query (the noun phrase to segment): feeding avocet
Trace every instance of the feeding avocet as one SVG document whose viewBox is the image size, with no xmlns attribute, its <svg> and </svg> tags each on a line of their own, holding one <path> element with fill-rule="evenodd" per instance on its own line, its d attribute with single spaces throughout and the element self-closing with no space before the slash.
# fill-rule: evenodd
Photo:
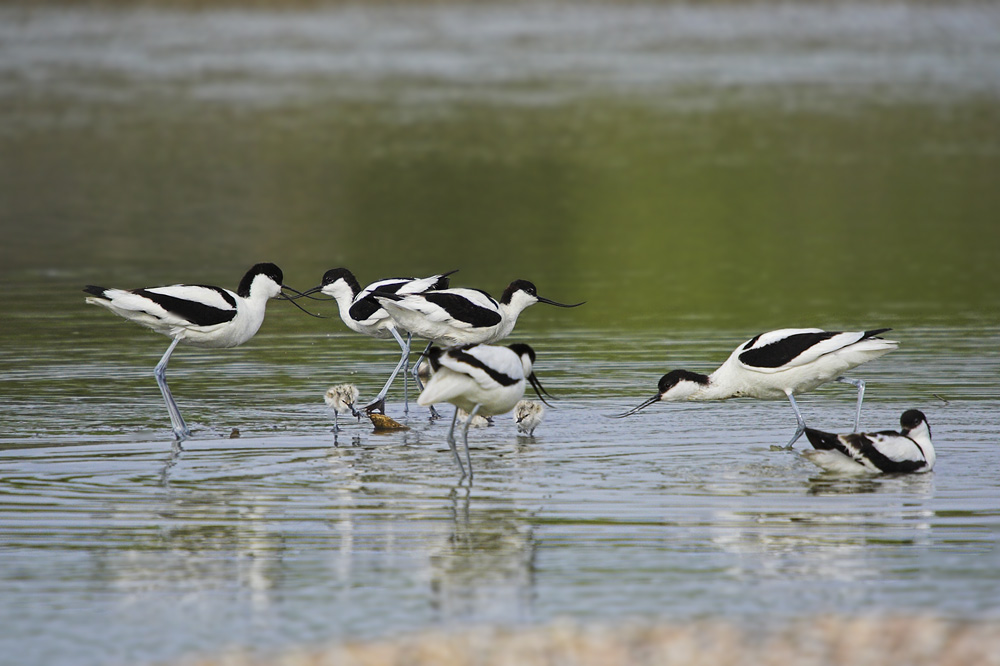
<svg viewBox="0 0 1000 666">
<path fill-rule="evenodd" d="M 530 382 L 540 399 L 544 390 L 531 369 L 537 355 L 528 344 L 516 343 L 506 347 L 483 345 L 468 345 L 447 349 L 433 347 L 427 352 L 434 371 L 418 400 L 418 404 L 425 406 L 446 402 L 457 406 L 448 434 L 447 440 L 464 478 L 466 473 L 455 444 L 454 431 L 459 409 L 464 410 L 470 415 L 463 430 L 463 439 L 470 480 L 473 474 L 468 444 L 468 427 L 476 415 L 491 416 L 505 413 L 511 410 L 523 396 L 526 383 Z"/>
<path fill-rule="evenodd" d="M 865 387 L 865 381 L 843 377 L 843 373 L 898 348 L 898 342 L 876 337 L 890 328 L 858 332 L 829 332 L 818 329 L 782 329 L 760 334 L 735 349 L 725 363 L 710 375 L 683 370 L 674 370 L 661 377 L 658 384 L 658 394 L 618 417 L 629 416 L 658 401 L 703 400 L 722 400 L 736 397 L 769 398 L 788 397 L 796 416 L 797 430 L 785 448 L 791 448 L 807 427 L 793 396 L 813 389 L 831 380 L 851 384 L 858 388 L 857 406 L 854 429 L 858 430 Z"/>
</svg>

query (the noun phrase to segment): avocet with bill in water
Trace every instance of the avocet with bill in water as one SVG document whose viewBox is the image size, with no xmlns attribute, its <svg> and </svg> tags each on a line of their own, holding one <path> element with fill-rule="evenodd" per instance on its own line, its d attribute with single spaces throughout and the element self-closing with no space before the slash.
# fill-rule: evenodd
<svg viewBox="0 0 1000 666">
<path fill-rule="evenodd" d="M 807 428 L 794 396 L 809 391 L 830 381 L 852 384 L 858 389 L 854 430 L 858 431 L 865 386 L 864 380 L 846 378 L 843 373 L 880 357 L 898 347 L 898 342 L 877 337 L 890 329 L 886 328 L 855 332 L 830 332 L 815 328 L 803 329 L 782 329 L 760 334 L 736 348 L 724 363 L 709 376 L 686 370 L 673 370 L 660 378 L 656 395 L 634 408 L 616 416 L 627 417 L 658 401 L 703 401 L 745 397 L 768 399 L 787 397 L 794 411 L 797 421 L 797 430 L 784 448 L 791 448 Z"/>
<path fill-rule="evenodd" d="M 526 383 L 530 383 L 540 398 L 545 391 L 532 370 L 537 355 L 528 344 L 516 343 L 505 347 L 485 345 L 468 345 L 446 349 L 432 346 L 427 355 L 434 372 L 418 399 L 418 404 L 425 406 L 446 402 L 455 405 L 456 410 L 446 439 L 464 478 L 466 473 L 456 446 L 454 432 L 459 408 L 470 414 L 463 429 L 463 443 L 469 468 L 468 475 L 471 480 L 473 474 L 468 444 L 468 428 L 477 415 L 488 417 L 509 412 L 523 396 Z"/>
</svg>

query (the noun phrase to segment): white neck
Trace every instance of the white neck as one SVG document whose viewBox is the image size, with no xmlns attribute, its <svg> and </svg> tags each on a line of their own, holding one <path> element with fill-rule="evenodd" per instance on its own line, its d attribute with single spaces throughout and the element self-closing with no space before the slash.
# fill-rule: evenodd
<svg viewBox="0 0 1000 666">
<path fill-rule="evenodd" d="M 920 424 L 906 435 L 918 444 L 924 454 L 928 467 L 933 467 L 936 460 L 936 452 L 932 443 L 929 428 L 925 422 Z"/>
<path fill-rule="evenodd" d="M 355 323 L 350 317 L 349 310 L 353 303 L 355 295 L 343 280 L 339 280 L 322 289 L 321 293 L 333 297 L 337 303 L 340 317 L 345 324 L 352 328 Z"/>
<path fill-rule="evenodd" d="M 502 319 L 498 327 L 496 332 L 492 337 L 493 342 L 507 337 L 511 332 L 515 326 L 519 315 L 523 310 L 537 302 L 537 300 L 523 292 L 518 291 L 514 293 L 510 303 L 499 303 L 499 309 Z"/>
</svg>

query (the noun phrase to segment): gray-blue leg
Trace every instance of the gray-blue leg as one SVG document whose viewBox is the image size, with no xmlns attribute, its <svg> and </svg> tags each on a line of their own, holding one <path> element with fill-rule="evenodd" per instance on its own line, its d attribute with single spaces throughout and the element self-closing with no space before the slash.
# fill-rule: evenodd
<svg viewBox="0 0 1000 666">
<path fill-rule="evenodd" d="M 797 418 L 797 428 L 795 433 L 791 439 L 784 448 L 791 449 L 795 443 L 804 433 L 806 425 L 792 393 L 786 393 L 787 396 L 792 406 Z"/>
<path fill-rule="evenodd" d="M 469 471 L 470 483 L 473 477 L 473 471 L 470 452 L 468 444 L 468 430 L 473 420 L 479 411 L 481 405 L 477 404 L 468 416 L 463 429 L 463 440 Z"/>
<path fill-rule="evenodd" d="M 852 379 L 844 377 L 838 377 L 835 381 L 856 386 L 858 390 L 856 412 L 854 427 L 854 432 L 858 432 L 860 424 L 860 417 L 864 394 L 866 385 L 864 380 L 856 379 Z"/>
<path fill-rule="evenodd" d="M 402 355 L 386 383 L 373 401 L 364 408 L 368 413 L 377 409 L 384 413 L 384 399 L 390 387 L 400 370 L 408 362 L 409 352 L 409 342 L 404 340 L 394 327 L 388 327 L 390 331 L 402 350 Z M 408 412 L 408 406 L 403 408 Z"/>
<path fill-rule="evenodd" d="M 411 347 L 412 333 L 407 333 L 405 350 L 404 355 L 403 378 L 404 384 L 404 416 L 408 416 L 408 396 L 409 362 L 409 355 Z"/>
<path fill-rule="evenodd" d="M 417 360 L 412 369 L 412 374 L 419 391 L 423 391 L 424 387 L 419 377 L 419 368 L 422 361 L 427 355 L 433 343 L 434 342 L 429 342 L 423 351 L 418 357 Z M 436 410 L 433 405 L 429 407 L 431 419 L 438 419 L 442 417 L 440 415 Z"/>
<path fill-rule="evenodd" d="M 154 375 L 165 401 L 171 421 L 175 439 L 179 442 L 189 438 L 191 434 L 183 419 L 167 384 L 165 376 L 166 367 L 173 352 L 181 338 L 175 338 L 154 369 Z"/>
<path fill-rule="evenodd" d="M 454 436 L 454 431 L 457 420 L 458 412 L 458 407 L 456 407 L 447 437 L 448 444 L 461 471 L 461 478 L 465 479 L 466 473 L 460 456 L 458 453 Z"/>
</svg>

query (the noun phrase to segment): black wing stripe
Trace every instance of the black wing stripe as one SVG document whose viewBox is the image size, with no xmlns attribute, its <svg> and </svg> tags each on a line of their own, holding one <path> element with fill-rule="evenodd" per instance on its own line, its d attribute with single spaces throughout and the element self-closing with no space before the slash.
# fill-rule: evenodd
<svg viewBox="0 0 1000 666">
<path fill-rule="evenodd" d="M 371 295 L 369 295 L 355 303 L 349 308 L 348 313 L 351 319 L 359 322 L 367 320 L 377 311 L 382 307 Z"/>
<path fill-rule="evenodd" d="M 925 460 L 907 460 L 895 461 L 886 456 L 874 446 L 873 441 L 866 437 L 853 434 L 849 436 L 851 440 L 858 448 L 858 453 L 855 458 L 861 457 L 866 458 L 876 467 L 884 473 L 903 473 L 912 472 L 924 466 Z"/>
<path fill-rule="evenodd" d="M 374 297 L 375 294 L 383 296 L 390 294 L 397 294 L 400 288 L 412 281 L 411 279 L 402 278 L 393 281 L 386 280 L 370 293 L 350 306 L 348 313 L 351 319 L 358 322 L 366 321 L 376 313 L 382 307 Z"/>
<path fill-rule="evenodd" d="M 790 362 L 812 346 L 838 335 L 838 332 L 811 332 L 794 334 L 759 348 L 742 352 L 739 356 L 739 360 L 746 365 L 753 367 L 768 368 L 774 368 L 782 366 Z M 754 338 L 751 343 L 758 339 Z M 749 342 L 746 346 L 750 346 Z"/>
<path fill-rule="evenodd" d="M 522 381 L 518 378 L 514 378 L 502 373 L 491 367 L 475 356 L 466 352 L 463 348 L 457 348 L 447 351 L 448 355 L 460 362 L 481 370 L 485 372 L 493 379 L 503 386 L 510 386 Z"/>
<path fill-rule="evenodd" d="M 202 326 L 209 326 L 224 323 L 232 320 L 236 316 L 235 301 L 221 289 L 208 287 L 220 291 L 227 297 L 227 302 L 232 302 L 233 309 L 224 310 L 212 306 L 143 289 L 134 290 L 131 292 L 150 300 L 169 312 L 195 325 Z"/>
<path fill-rule="evenodd" d="M 451 317 L 460 321 L 465 322 L 475 327 L 489 327 L 501 324 L 502 318 L 498 312 L 478 306 L 458 294 L 430 291 L 422 295 L 426 300 L 446 310 Z"/>
<path fill-rule="evenodd" d="M 815 449 L 820 450 L 835 450 L 862 464 L 866 460 L 884 473 L 904 473 L 913 472 L 925 466 L 925 460 L 911 460 L 895 461 L 886 456 L 875 447 L 873 441 L 862 433 L 852 433 L 843 437 L 852 445 L 847 447 L 838 435 L 807 428 L 805 434 Z M 878 434 L 889 435 L 899 435 L 891 431 L 885 431 Z"/>
</svg>

